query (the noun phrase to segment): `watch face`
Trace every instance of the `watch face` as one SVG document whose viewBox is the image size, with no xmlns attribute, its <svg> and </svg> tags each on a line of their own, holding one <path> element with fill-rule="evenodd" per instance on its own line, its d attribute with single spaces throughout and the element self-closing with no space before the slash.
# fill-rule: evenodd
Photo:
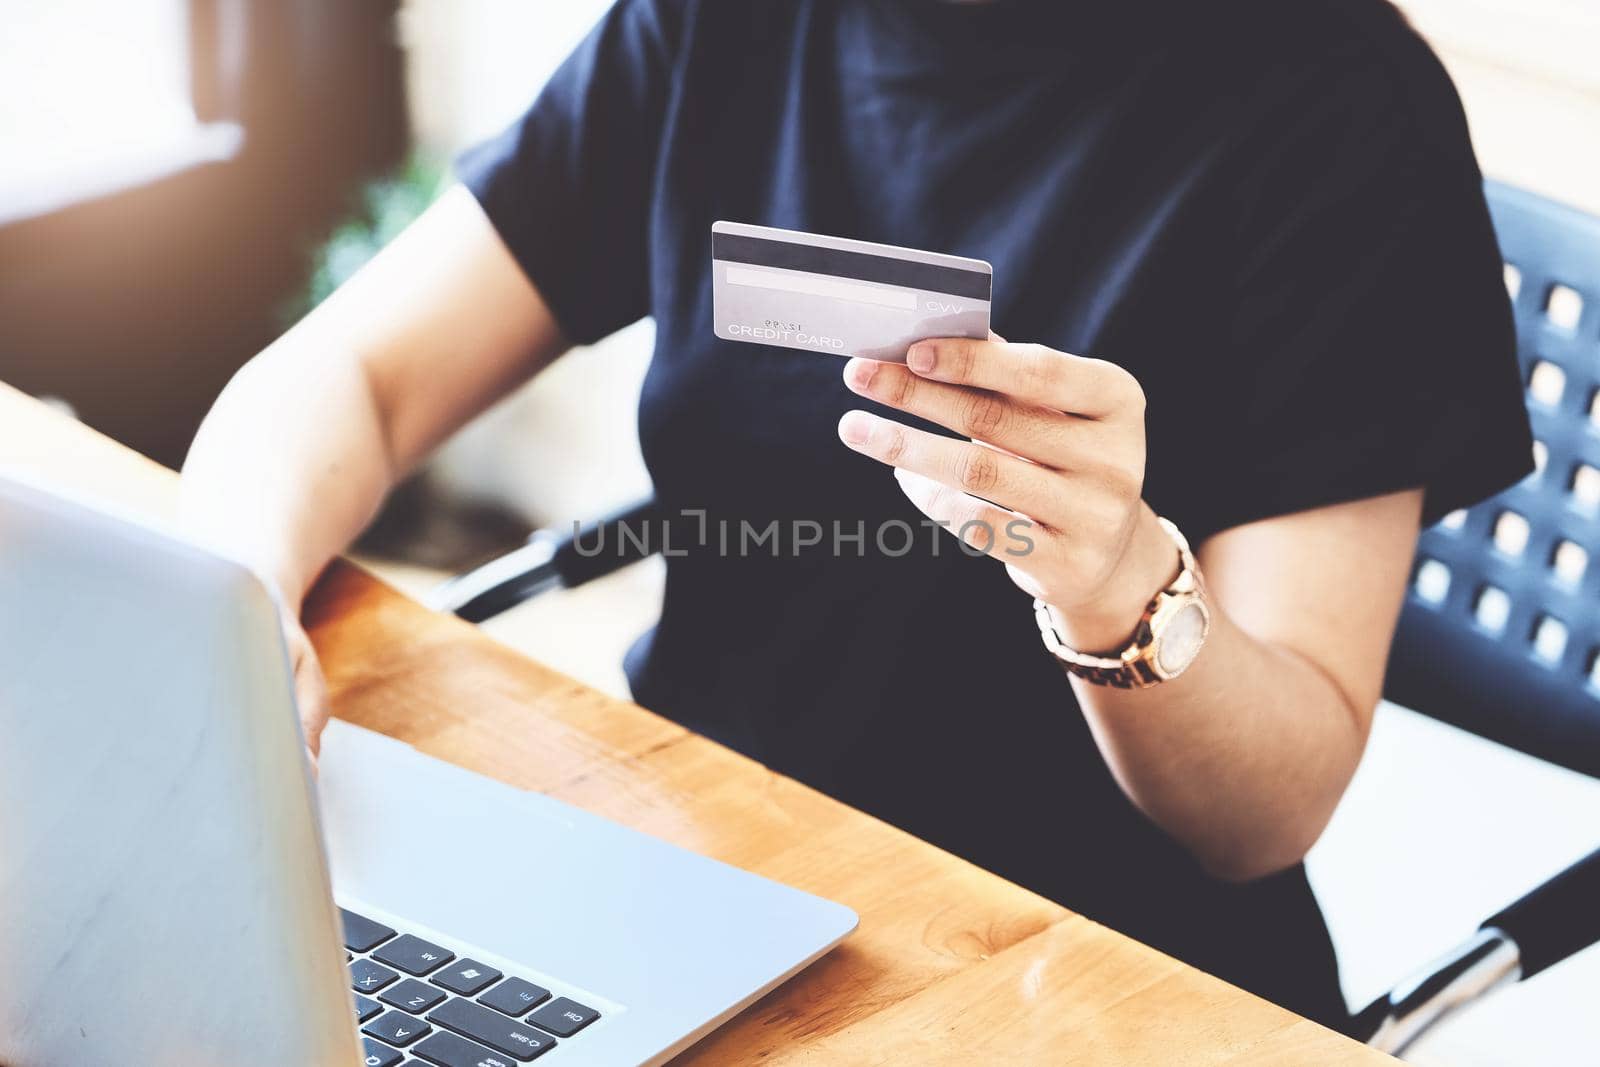
<svg viewBox="0 0 1600 1067">
<path fill-rule="evenodd" d="M 1198 653 L 1205 635 L 1207 619 L 1204 610 L 1198 601 L 1191 601 L 1172 616 L 1161 636 L 1156 657 L 1158 667 L 1165 676 L 1172 677 L 1186 669 Z"/>
</svg>

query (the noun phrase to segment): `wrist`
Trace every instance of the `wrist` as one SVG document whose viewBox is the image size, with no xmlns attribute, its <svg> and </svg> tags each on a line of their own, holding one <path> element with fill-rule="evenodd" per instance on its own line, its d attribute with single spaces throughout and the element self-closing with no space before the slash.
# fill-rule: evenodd
<svg viewBox="0 0 1600 1067">
<path fill-rule="evenodd" d="M 1058 634 L 1071 647 L 1090 652 L 1122 648 L 1128 644 L 1151 600 L 1175 580 L 1181 569 L 1180 556 L 1171 538 L 1161 527 L 1153 511 L 1141 502 L 1138 523 L 1118 566 L 1099 594 L 1081 604 L 1068 607 L 1052 604 L 1050 609 Z"/>
<path fill-rule="evenodd" d="M 303 577 L 301 569 L 274 554 L 265 554 L 258 558 L 245 558 L 240 561 L 253 571 L 277 602 L 281 611 L 289 618 L 298 621 L 304 599 L 312 582 Z"/>
<path fill-rule="evenodd" d="M 199 545 L 214 554 L 230 560 L 248 570 L 270 594 L 284 614 L 297 618 L 309 583 L 301 575 L 301 571 L 279 553 L 255 543 L 245 543 L 242 539 L 225 535 L 209 535 L 204 531 L 191 528 L 190 533 Z"/>
</svg>

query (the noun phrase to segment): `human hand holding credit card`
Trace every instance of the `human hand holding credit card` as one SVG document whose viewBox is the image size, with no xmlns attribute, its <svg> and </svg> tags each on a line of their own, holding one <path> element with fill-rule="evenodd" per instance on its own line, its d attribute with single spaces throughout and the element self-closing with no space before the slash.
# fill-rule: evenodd
<svg viewBox="0 0 1600 1067">
<path fill-rule="evenodd" d="M 989 331 L 992 268 L 984 261 L 858 241 L 719 221 L 713 227 L 714 319 L 721 339 L 852 356 L 842 370 L 846 387 L 864 399 L 955 430 L 956 438 L 916 428 L 863 409 L 845 412 L 838 436 L 848 447 L 893 468 L 899 487 L 918 509 L 978 553 L 1002 559 L 1013 582 L 1056 612 L 1057 630 L 1085 647 L 1112 647 L 1125 639 L 1126 619 L 1138 617 L 1151 593 L 1171 579 L 1173 545 L 1142 498 L 1145 452 L 1144 395 L 1138 380 L 1118 365 L 1033 344 L 1008 342 Z"/>
<path fill-rule="evenodd" d="M 723 221 L 712 226 L 713 312 L 717 336 L 721 339 L 902 363 L 911 343 L 933 337 L 987 338 L 990 333 L 991 265 L 981 260 L 841 238 Z"/>
</svg>

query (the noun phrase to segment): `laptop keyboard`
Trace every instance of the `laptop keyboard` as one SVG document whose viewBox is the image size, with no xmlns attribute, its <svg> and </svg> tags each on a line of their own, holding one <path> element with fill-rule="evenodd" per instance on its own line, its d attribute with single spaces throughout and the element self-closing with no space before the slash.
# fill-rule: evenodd
<svg viewBox="0 0 1600 1067">
<path fill-rule="evenodd" d="M 350 954 L 349 967 L 366 1067 L 507 1067 L 543 1056 L 599 1018 L 596 1010 L 521 977 L 511 976 L 471 958 L 458 957 L 446 948 L 341 908 L 344 942 Z"/>
</svg>

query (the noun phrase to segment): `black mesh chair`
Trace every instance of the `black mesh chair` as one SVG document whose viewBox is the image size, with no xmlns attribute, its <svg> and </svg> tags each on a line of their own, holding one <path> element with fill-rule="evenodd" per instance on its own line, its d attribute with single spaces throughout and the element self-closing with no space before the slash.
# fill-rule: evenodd
<svg viewBox="0 0 1600 1067">
<path fill-rule="evenodd" d="M 1517 189 L 1489 182 L 1487 190 L 1514 297 L 1519 353 L 1535 433 L 1538 471 L 1510 489 L 1423 532 L 1387 675 L 1385 695 L 1395 702 L 1522 751 L 1600 778 L 1600 362 L 1600 221 Z M 1598 849 L 1484 922 L 1472 936 L 1351 1018 L 1351 1033 L 1382 1049 L 1398 1053 L 1449 1012 L 1503 984 L 1531 976 L 1600 940 L 1600 853 Z M 442 585 L 431 606 L 480 623 L 547 589 L 575 586 L 648 556 L 662 545 L 664 514 L 647 500 L 577 531 L 536 533 L 526 547 Z"/>
<path fill-rule="evenodd" d="M 1385 681 L 1387 699 L 1532 755 L 1600 778 L 1600 409 L 1600 220 L 1519 189 L 1490 181 L 1485 187 L 1504 258 L 1517 328 L 1517 346 L 1534 434 L 1536 470 L 1517 485 L 1423 532 Z M 1599 849 L 1511 907 L 1485 921 L 1474 936 L 1356 1016 L 1354 1029 L 1390 1051 L 1399 1051 L 1450 1010 L 1503 982 L 1529 977 L 1600 940 L 1600 855 Z"/>
<path fill-rule="evenodd" d="M 1422 533 L 1411 589 L 1391 657 L 1385 691 L 1391 700 L 1517 749 L 1595 776 L 1600 776 L 1600 519 L 1600 220 L 1513 188 L 1490 182 L 1488 193 L 1514 299 L 1520 362 L 1528 391 L 1538 470 L 1518 485 Z"/>
</svg>

